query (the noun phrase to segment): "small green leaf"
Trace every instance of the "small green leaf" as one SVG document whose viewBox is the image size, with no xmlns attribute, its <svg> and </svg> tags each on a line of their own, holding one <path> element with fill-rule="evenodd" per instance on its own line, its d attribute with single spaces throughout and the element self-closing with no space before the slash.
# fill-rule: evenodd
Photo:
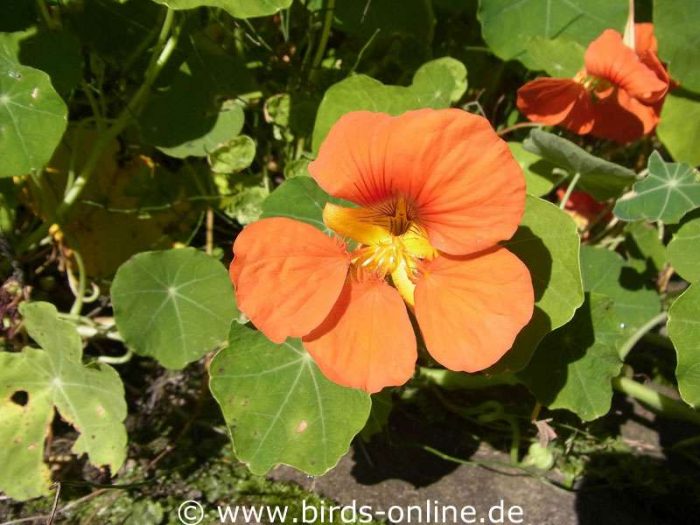
<svg viewBox="0 0 700 525">
<path fill-rule="evenodd" d="M 560 38 L 572 40 L 586 46 L 606 29 L 613 28 L 622 31 L 627 17 L 627 1 L 595 0 L 480 0 L 477 16 L 481 24 L 483 37 L 491 50 L 503 60 L 518 59 L 531 69 L 537 69 L 537 65 L 527 52 L 529 40 L 533 37 L 541 37 L 545 39 Z"/>
<path fill-rule="evenodd" d="M 603 294 L 610 298 L 614 301 L 612 311 L 621 324 L 622 335 L 627 338 L 650 319 L 660 312 L 661 306 L 658 294 L 653 290 L 645 289 L 642 279 L 624 261 L 617 253 L 606 249 L 587 246 L 583 246 L 581 250 L 581 268 L 585 292 Z"/>
<path fill-rule="evenodd" d="M 248 18 L 266 16 L 274 14 L 283 9 L 289 8 L 293 0 L 152 0 L 157 3 L 168 6 L 169 8 L 178 10 L 185 9 L 192 9 L 200 7 L 215 7 L 220 8 L 227 12 L 232 16 L 238 18 Z"/>
<path fill-rule="evenodd" d="M 253 473 L 262 475 L 278 464 L 287 464 L 312 475 L 322 475 L 337 464 L 338 460 L 346 453 L 353 438 L 364 426 L 370 411 L 370 396 L 364 392 L 339 386 L 325 378 L 298 340 L 290 340 L 280 345 L 272 343 L 261 333 L 234 322 L 231 327 L 229 346 L 218 353 L 210 365 L 210 388 L 222 411 L 231 435 L 236 456 L 247 465 Z"/>
<path fill-rule="evenodd" d="M 430 61 L 423 65 L 416 71 L 411 88 L 417 93 L 424 107 L 446 108 L 452 103 L 456 103 L 465 94 L 467 87 L 467 70 L 463 63 L 451 57 L 444 57 Z"/>
<path fill-rule="evenodd" d="M 522 143 L 516 142 L 508 142 L 508 145 L 514 157 L 521 167 L 525 175 L 527 187 L 527 193 L 534 196 L 543 196 L 547 194 L 562 180 L 561 176 L 554 173 L 556 166 L 550 163 L 538 156 L 524 149 Z"/>
<path fill-rule="evenodd" d="M 40 171 L 48 161 L 59 143 L 67 125 L 67 107 L 52 85 L 49 76 L 42 71 L 20 64 L 15 53 L 16 47 L 11 35 L 0 35 L 0 160 L 0 177 L 18 176 Z"/>
<path fill-rule="evenodd" d="M 589 193 L 598 200 L 618 197 L 624 189 L 631 185 L 636 179 L 635 173 L 628 169 L 597 157 L 589 153 L 575 144 L 559 136 L 537 129 L 533 129 L 523 143 L 525 149 L 541 157 L 566 171 L 571 175 L 578 173 L 580 177 L 577 188 Z"/>
<path fill-rule="evenodd" d="M 686 88 L 700 93 L 700 72 L 697 65 L 700 60 L 700 35 L 697 29 L 697 21 L 700 17 L 700 4 L 695 0 L 675 0 L 671 2 L 664 0 L 654 0 L 653 12 L 654 16 L 654 29 L 659 42 L 659 54 L 662 60 L 667 63 L 671 76 Z"/>
<path fill-rule="evenodd" d="M 696 217 L 682 224 L 681 228 L 676 232 L 667 248 L 667 253 L 668 259 L 671 265 L 682 278 L 690 282 L 695 282 L 700 280 L 700 217 Z"/>
<path fill-rule="evenodd" d="M 154 357 L 164 366 L 171 369 L 180 369 L 189 363 L 195 361 L 224 342 L 231 323 L 238 315 L 231 283 L 227 272 L 220 262 L 194 249 L 187 248 L 162 251 L 144 252 L 133 257 L 119 268 L 114 279 L 111 290 L 115 321 L 120 333 L 128 345 L 138 354 Z"/>
<path fill-rule="evenodd" d="M 424 64 L 416 73 L 413 85 L 408 87 L 387 85 L 365 75 L 357 75 L 351 76 L 331 86 L 325 93 L 318 110 L 313 135 L 313 150 L 317 150 L 333 124 L 343 115 L 351 111 L 365 110 L 383 112 L 395 115 L 411 110 L 425 107 L 440 108 L 448 107 L 455 97 L 466 89 L 466 69 L 454 59 L 444 57 Z"/>
<path fill-rule="evenodd" d="M 679 297 L 674 302 L 669 310 L 668 333 L 676 349 L 677 359 L 676 376 L 681 397 L 688 403 L 696 408 L 700 407 L 700 287 L 697 283 L 692 285 Z"/>
<path fill-rule="evenodd" d="M 512 239 L 502 244 L 519 257 L 528 267 L 532 277 L 535 294 L 535 310 L 531 321 L 525 326 L 516 339 L 513 347 L 498 364 L 491 368 L 491 372 L 516 371 L 526 366 L 539 343 L 546 334 L 568 322 L 584 300 L 579 263 L 579 250 L 580 242 L 576 226 L 569 215 L 550 203 L 528 195 L 524 215 L 520 227 Z"/>
<path fill-rule="evenodd" d="M 221 145 L 212 151 L 207 158 L 212 171 L 215 173 L 222 173 L 227 174 L 239 172 L 248 167 L 253 161 L 255 157 L 256 145 L 252 138 L 246 135 L 239 135 Z"/>
<path fill-rule="evenodd" d="M 530 67 L 535 70 L 544 71 L 551 77 L 573 78 L 583 67 L 584 61 L 585 47 L 577 42 L 561 38 L 547 39 L 536 35 L 527 42 L 526 50 Z"/>
<path fill-rule="evenodd" d="M 700 206 L 700 178 L 690 165 L 678 163 L 665 163 L 656 150 L 649 158 L 647 176 L 635 184 L 631 193 L 618 200 L 613 211 L 620 220 L 631 221 L 643 219 L 653 221 L 660 220 L 669 224 L 677 223 L 688 211 Z"/>
<path fill-rule="evenodd" d="M 700 165 L 700 150 L 697 146 L 697 138 L 700 134 L 700 95 L 679 89 L 668 94 L 665 100 L 657 130 L 657 135 L 672 156 L 675 161 L 688 163 L 693 166 Z"/>
<path fill-rule="evenodd" d="M 27 347 L 20 353 L 0 352 L 0 444 L 0 465 L 0 489 L 14 499 L 25 500 L 48 493 L 50 474 L 44 463 L 44 441 L 54 417 L 54 405 L 64 420 L 72 425 L 80 434 L 73 447 L 75 454 L 87 453 L 92 464 L 109 466 L 114 475 L 126 458 L 127 433 L 123 423 L 127 412 L 123 385 L 116 371 L 106 364 L 86 366 L 82 365 L 82 342 L 73 324 L 59 319 L 57 309 L 49 303 L 22 303 L 20 309 L 28 333 L 42 349 Z M 14 396 L 21 393 L 25 396 L 24 403 L 14 401 Z"/>
<path fill-rule="evenodd" d="M 350 207 L 355 205 L 346 201 L 334 198 L 325 193 L 311 177 L 295 177 L 284 182 L 263 202 L 263 210 L 261 218 L 276 217 L 286 217 L 308 223 L 326 233 L 332 233 L 323 222 L 322 214 L 324 206 L 328 202 Z"/>
<path fill-rule="evenodd" d="M 611 380 L 619 374 L 622 364 L 614 345 L 610 343 L 611 334 L 615 334 L 617 321 L 612 308 L 613 301 L 604 295 L 590 294 L 584 304 L 577 312 L 572 322 L 548 335 L 541 343 L 528 367 L 518 375 L 542 404 L 551 409 L 569 409 L 586 422 L 605 415 L 610 409 L 613 391 Z"/>
<path fill-rule="evenodd" d="M 382 432 L 388 423 L 393 407 L 393 398 L 391 390 L 386 389 L 371 396 L 371 409 L 369 417 L 365 425 L 360 434 L 361 439 L 366 442 L 369 442 L 373 436 Z"/>
</svg>

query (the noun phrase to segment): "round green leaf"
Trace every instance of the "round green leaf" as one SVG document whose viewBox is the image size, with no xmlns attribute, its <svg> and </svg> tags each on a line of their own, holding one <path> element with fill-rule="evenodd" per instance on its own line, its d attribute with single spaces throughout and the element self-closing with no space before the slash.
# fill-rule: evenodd
<svg viewBox="0 0 700 525">
<path fill-rule="evenodd" d="M 502 244 L 519 257 L 528 267 L 532 277 L 535 294 L 535 309 L 532 319 L 517 337 L 512 348 L 499 363 L 492 367 L 491 372 L 516 371 L 526 366 L 539 343 L 546 334 L 568 322 L 582 303 L 584 298 L 579 265 L 579 249 L 580 243 L 576 225 L 569 215 L 550 203 L 528 195 L 525 213 L 520 227 L 512 239 Z"/>
<path fill-rule="evenodd" d="M 535 196 L 542 196 L 548 194 L 562 179 L 561 175 L 556 175 L 553 171 L 556 166 L 544 160 L 540 157 L 524 149 L 523 145 L 518 142 L 508 142 L 508 145 L 514 157 L 523 170 L 526 181 L 528 194 Z"/>
<path fill-rule="evenodd" d="M 668 333 L 676 349 L 677 359 L 676 376 L 681 397 L 687 402 L 695 407 L 700 407 L 700 286 L 693 284 L 674 302 L 669 310 Z"/>
<path fill-rule="evenodd" d="M 668 150 L 674 159 L 679 162 L 684 162 L 694 166 L 700 165 L 700 148 L 698 148 L 697 138 L 700 134 L 700 95 L 680 90 L 675 90 L 666 97 L 657 129 L 658 137 Z"/>
<path fill-rule="evenodd" d="M 697 22 L 700 18 L 700 3 L 695 0 L 675 0 L 671 2 L 667 0 L 654 0 L 654 29 L 659 42 L 659 54 L 662 60 L 667 63 L 671 76 L 686 88 L 700 93 L 700 71 L 697 65 L 700 60 L 700 33 L 698 33 Z"/>
<path fill-rule="evenodd" d="M 298 340 L 290 340 L 280 345 L 272 343 L 261 333 L 234 322 L 229 338 L 229 346 L 218 353 L 210 365 L 210 388 L 222 411 L 231 435 L 236 456 L 247 465 L 253 473 L 263 475 L 277 464 L 287 464 L 312 475 L 321 475 L 330 470 L 347 451 L 354 436 L 361 431 L 368 418 L 371 405 L 370 396 L 364 392 L 339 386 L 325 378 Z"/>
<path fill-rule="evenodd" d="M 231 283 L 227 272 L 220 262 L 193 248 L 145 252 L 133 257 L 118 269 L 111 290 L 115 321 L 124 341 L 138 354 L 154 357 L 164 366 L 171 369 L 179 369 L 203 356 L 225 342 L 230 324 L 238 315 Z"/>
<path fill-rule="evenodd" d="M 700 206 L 700 177 L 690 165 L 678 163 L 665 163 L 658 152 L 654 151 L 649 158 L 647 176 L 635 184 L 631 193 L 618 200 L 613 211 L 618 218 L 627 221 L 631 221 L 643 219 L 654 221 L 659 220 L 671 224 L 676 223 L 689 211 Z"/>
<path fill-rule="evenodd" d="M 631 336 L 634 332 L 660 311 L 661 307 L 660 300 L 656 291 L 643 288 L 645 283 L 643 277 L 633 271 L 617 253 L 606 249 L 587 246 L 583 246 L 581 252 L 581 267 L 584 289 L 587 292 L 603 294 L 614 301 L 612 311 L 621 324 L 622 334 L 627 337 Z"/>
<path fill-rule="evenodd" d="M 574 41 L 562 38 L 547 39 L 539 36 L 529 39 L 526 47 L 530 68 L 537 70 L 544 71 L 551 77 L 573 78 L 583 67 L 585 50 L 583 45 Z"/>
<path fill-rule="evenodd" d="M 528 42 L 533 37 L 541 37 L 548 39 L 561 37 L 586 46 L 606 29 L 613 28 L 621 31 L 627 18 L 628 2 L 623 0 L 480 0 L 477 15 L 482 27 L 482 34 L 489 47 L 496 55 L 505 60 L 518 59 L 528 67 L 537 68 L 537 64 L 532 62 L 527 52 Z"/>
<path fill-rule="evenodd" d="M 682 278 L 690 282 L 694 282 L 700 280 L 700 216 L 684 223 L 674 236 L 667 248 L 667 253 L 668 259 L 671 265 Z"/>
<path fill-rule="evenodd" d="M 82 343 L 74 325 L 58 318 L 58 312 L 51 303 L 22 303 L 20 307 L 27 332 L 42 349 L 26 347 L 21 353 L 0 352 L 0 444 L 0 489 L 14 499 L 23 500 L 49 493 L 49 470 L 44 464 L 44 442 L 54 417 L 54 407 L 58 410 L 62 419 L 72 425 L 80 434 L 73 447 L 75 454 L 87 453 L 92 464 L 109 466 L 113 474 L 120 468 L 126 457 L 127 434 L 123 423 L 127 413 L 122 382 L 117 372 L 108 365 L 102 364 L 85 367 L 82 363 Z M 11 401 L 16 392 L 26 392 L 28 402 L 23 406 Z"/>
<path fill-rule="evenodd" d="M 455 97 L 459 98 L 466 88 L 466 70 L 462 64 L 451 58 L 445 57 L 424 64 L 415 74 L 412 86 L 407 87 L 401 86 L 386 85 L 366 75 L 353 75 L 333 85 L 326 91 L 317 112 L 313 136 L 313 150 L 317 150 L 333 124 L 345 113 L 361 110 L 378 111 L 396 115 L 415 109 L 426 107 L 439 108 L 448 107 Z"/>
<path fill-rule="evenodd" d="M 603 295 L 592 293 L 576 314 L 572 322 L 548 335 L 541 343 L 528 367 L 518 375 L 542 404 L 552 409 L 563 408 L 576 413 L 583 421 L 589 421 L 605 415 L 610 409 L 613 391 L 611 380 L 619 374 L 622 364 L 611 338 L 615 339 L 618 322 L 612 309 L 613 300 Z"/>
<path fill-rule="evenodd" d="M 0 35 L 0 160 L 0 177 L 18 176 L 41 170 L 48 161 L 59 143 L 67 125 L 67 108 L 60 96 L 55 91 L 47 74 L 34 68 L 20 65 L 14 51 L 15 47 L 11 35 Z"/>
<path fill-rule="evenodd" d="M 240 135 L 226 142 L 215 149 L 209 154 L 208 159 L 211 169 L 215 173 L 223 173 L 228 174 L 238 172 L 248 167 L 253 161 L 255 156 L 256 146 L 252 138 L 246 135 Z"/>
<path fill-rule="evenodd" d="M 186 9 L 192 9 L 200 7 L 215 7 L 220 8 L 237 18 L 248 18 L 266 16 L 274 14 L 283 9 L 289 8 L 293 0 L 152 0 L 158 3 L 177 10 Z"/>
<path fill-rule="evenodd" d="M 577 187 L 591 194 L 595 199 L 602 200 L 617 197 L 621 194 L 623 190 L 634 182 L 636 177 L 634 172 L 626 168 L 594 156 L 570 141 L 551 133 L 537 129 L 533 129 L 523 143 L 523 147 L 528 151 L 536 154 L 573 175 L 577 173 L 581 176 Z"/>
</svg>

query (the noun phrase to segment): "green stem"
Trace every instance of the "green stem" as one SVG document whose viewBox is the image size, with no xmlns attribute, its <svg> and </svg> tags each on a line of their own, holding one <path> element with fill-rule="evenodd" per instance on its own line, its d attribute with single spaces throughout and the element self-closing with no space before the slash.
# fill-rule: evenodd
<svg viewBox="0 0 700 525">
<path fill-rule="evenodd" d="M 133 350 L 128 350 L 124 355 L 120 356 L 99 356 L 97 360 L 102 363 L 113 365 L 124 364 L 130 361 L 133 356 Z"/>
<path fill-rule="evenodd" d="M 569 184 L 565 193 L 562 199 L 559 207 L 563 210 L 568 202 L 571 195 L 580 178 L 580 173 L 576 173 Z"/>
<path fill-rule="evenodd" d="M 332 25 L 335 6 L 335 0 L 325 0 L 323 5 L 324 9 L 324 16 L 322 30 L 320 40 L 313 59 L 311 68 L 310 79 L 313 81 L 317 75 L 324 57 Z"/>
<path fill-rule="evenodd" d="M 75 300 L 71 308 L 70 313 L 71 316 L 79 316 L 82 309 L 86 286 L 87 278 L 83 259 L 78 251 L 73 251 L 73 255 L 78 267 L 78 288 Z"/>
<path fill-rule="evenodd" d="M 665 322 L 668 317 L 667 312 L 662 312 L 649 320 L 643 325 L 633 334 L 625 342 L 619 349 L 618 352 L 620 359 L 624 361 L 628 354 L 639 341 L 651 330 L 660 323 Z"/>
<path fill-rule="evenodd" d="M 518 384 L 518 380 L 514 375 L 504 373 L 491 376 L 480 374 L 472 374 L 458 373 L 443 369 L 420 367 L 419 372 L 420 378 L 430 381 L 448 390 L 466 389 L 468 390 L 485 388 L 504 385 L 513 385 Z"/>
<path fill-rule="evenodd" d="M 69 212 L 86 185 L 97 166 L 104 150 L 128 125 L 138 113 L 150 93 L 151 88 L 157 77 L 171 56 L 177 44 L 178 32 L 171 33 L 175 11 L 168 9 L 165 17 L 154 53 L 145 73 L 143 82 L 111 127 L 99 136 L 83 168 L 76 178 L 73 184 L 66 193 L 63 201 L 56 213 L 59 222 L 65 222 Z"/>
<path fill-rule="evenodd" d="M 700 425 L 700 413 L 682 402 L 671 398 L 633 380 L 626 377 L 617 377 L 612 380 L 613 387 L 618 391 L 634 398 L 646 405 L 658 414 L 666 417 L 683 420 Z"/>
</svg>

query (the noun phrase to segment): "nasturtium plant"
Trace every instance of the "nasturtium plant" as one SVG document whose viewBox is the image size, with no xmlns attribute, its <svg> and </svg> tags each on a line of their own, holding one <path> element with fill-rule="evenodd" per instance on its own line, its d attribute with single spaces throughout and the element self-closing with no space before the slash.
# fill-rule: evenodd
<svg viewBox="0 0 700 525">
<path fill-rule="evenodd" d="M 695 166 L 700 165 L 700 152 L 694 139 L 700 132 L 700 94 L 679 89 L 669 94 L 665 102 L 662 112 L 662 118 L 658 127 L 658 134 L 659 138 L 671 154 L 674 160 Z"/>
<path fill-rule="evenodd" d="M 196 360 L 225 342 L 230 323 L 238 315 L 230 284 L 224 268 L 218 261 L 203 253 L 190 248 L 138 254 L 121 266 L 115 276 L 111 291 L 113 300 L 115 321 L 127 345 L 136 353 L 152 356 L 168 368 L 179 369 Z M 144 317 L 148 318 L 148 323 L 143 324 Z"/>
<path fill-rule="evenodd" d="M 3 444 L 0 455 L 3 467 L 0 473 L 0 488 L 11 497 L 23 500 L 49 493 L 50 473 L 44 462 L 44 441 L 54 419 L 55 411 L 81 434 L 71 448 L 75 454 L 87 454 L 92 464 L 108 466 L 115 474 L 125 461 L 127 437 L 124 421 L 127 411 L 122 382 L 117 372 L 107 364 L 82 364 L 83 354 L 81 339 L 75 327 L 69 321 L 60 319 L 54 305 L 44 302 L 24 303 L 20 309 L 28 334 L 40 348 L 28 346 L 18 353 L 0 352 L 0 440 Z"/>
<path fill-rule="evenodd" d="M 694 217 L 683 223 L 667 246 L 667 257 L 669 262 L 678 274 L 686 280 L 690 282 L 695 282 L 700 280 L 700 217 Z"/>
<path fill-rule="evenodd" d="M 688 403 L 696 407 L 700 404 L 700 369 L 698 362 L 700 351 L 700 324 L 698 320 L 700 316 L 700 288 L 696 282 L 690 286 L 673 304 L 669 310 L 668 331 L 676 349 L 677 359 L 676 376 L 681 397 Z"/>
<path fill-rule="evenodd" d="M 222 9 L 237 18 L 244 18 L 259 17 L 274 14 L 281 10 L 290 6 L 292 0 L 152 0 L 158 3 L 165 5 L 172 9 L 181 9 L 186 10 L 201 7 L 214 7 Z"/>
<path fill-rule="evenodd" d="M 232 438 L 236 455 L 255 473 L 264 474 L 278 464 L 291 465 L 312 475 L 321 475 L 333 467 L 347 450 L 353 437 L 362 429 L 368 417 L 371 404 L 369 395 L 360 391 L 339 386 L 327 379 L 297 340 L 289 340 L 279 345 L 271 342 L 262 333 L 233 322 L 227 348 L 220 351 L 210 365 L 212 393 L 220 405 Z"/>
</svg>

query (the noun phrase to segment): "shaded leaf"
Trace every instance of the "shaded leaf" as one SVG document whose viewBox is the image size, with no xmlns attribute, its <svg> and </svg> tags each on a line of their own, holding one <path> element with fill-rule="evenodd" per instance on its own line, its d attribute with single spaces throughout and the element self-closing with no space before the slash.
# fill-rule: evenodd
<svg viewBox="0 0 700 525">
<path fill-rule="evenodd" d="M 248 18 L 266 16 L 274 14 L 283 9 L 288 8 L 291 4 L 293 0 L 152 0 L 158 3 L 165 5 L 173 9 L 192 9 L 200 7 L 215 7 L 220 8 L 237 18 Z"/>
<path fill-rule="evenodd" d="M 253 161 L 255 156 L 256 146 L 252 138 L 246 135 L 239 135 L 219 146 L 210 153 L 208 157 L 208 161 L 212 171 L 216 173 L 235 173 L 241 171 L 249 166 Z"/>
<path fill-rule="evenodd" d="M 584 60 L 585 46 L 577 42 L 563 38 L 546 39 L 540 36 L 536 36 L 527 41 L 526 50 L 529 68 L 546 72 L 549 76 L 554 77 L 572 78 L 583 68 Z"/>
<path fill-rule="evenodd" d="M 597 200 L 605 200 L 609 198 L 618 197 L 626 187 L 630 186 L 636 179 L 635 173 L 628 169 L 597 157 L 589 153 L 575 144 L 559 136 L 537 129 L 533 129 L 523 143 L 524 148 L 563 169 L 571 175 L 580 174 L 580 179 L 577 188 L 589 193 Z"/>
<path fill-rule="evenodd" d="M 222 411 L 231 435 L 236 456 L 247 465 L 253 473 L 262 475 L 278 464 L 287 464 L 312 475 L 322 475 L 337 464 L 338 460 L 346 453 L 353 438 L 364 426 L 370 411 L 370 396 L 364 392 L 339 386 L 325 378 L 298 340 L 290 340 L 280 345 L 272 343 L 261 333 L 234 322 L 229 337 L 229 346 L 218 353 L 210 365 L 210 388 Z"/>
<path fill-rule="evenodd" d="M 697 138 L 700 134 L 700 95 L 681 90 L 674 90 L 666 96 L 656 134 L 672 156 L 674 160 L 696 166 L 700 165 L 700 150 L 697 146 Z"/>
<path fill-rule="evenodd" d="M 164 366 L 171 369 L 180 369 L 221 345 L 226 339 L 230 324 L 238 314 L 228 273 L 220 262 L 192 248 L 140 253 L 122 265 L 116 273 L 111 290 L 115 321 L 124 340 L 137 354 L 154 357 Z"/>
<path fill-rule="evenodd" d="M 423 65 L 416 71 L 411 88 L 418 94 L 422 104 L 426 107 L 434 107 L 438 108 L 447 107 L 452 103 L 456 103 L 465 94 L 467 87 L 467 70 L 463 63 L 451 57 L 444 57 L 430 61 Z"/>
<path fill-rule="evenodd" d="M 681 397 L 688 403 L 695 407 L 700 407 L 700 286 L 693 284 L 679 297 L 674 302 L 669 310 L 668 333 L 676 349 L 677 359 L 676 376 Z"/>
<path fill-rule="evenodd" d="M 63 419 L 75 427 L 80 434 L 73 447 L 75 454 L 87 453 L 93 465 L 108 466 L 114 474 L 125 461 L 127 436 L 123 422 L 127 412 L 123 385 L 116 371 L 106 364 L 82 365 L 82 343 L 74 325 L 58 318 L 56 308 L 48 303 L 22 303 L 20 307 L 27 332 L 42 349 L 27 347 L 20 353 L 0 352 L 0 441 L 3 445 L 0 449 L 0 489 L 12 498 L 23 500 L 47 494 L 49 490 L 50 471 L 44 464 L 44 441 L 54 417 L 54 406 Z M 25 393 L 25 404 L 12 401 L 17 393 Z"/>
<path fill-rule="evenodd" d="M 697 65 L 700 60 L 700 35 L 697 30 L 697 21 L 700 17 L 700 3 L 694 0 L 675 0 L 671 2 L 663 0 L 654 0 L 654 29 L 659 42 L 659 55 L 662 60 L 667 63 L 671 76 L 686 88 L 700 93 L 700 72 Z"/>
<path fill-rule="evenodd" d="M 659 153 L 654 151 L 649 158 L 647 176 L 635 183 L 631 193 L 618 200 L 613 211 L 618 218 L 626 221 L 630 221 L 643 219 L 653 221 L 659 220 L 671 224 L 676 223 L 689 211 L 700 206 L 700 176 L 687 164 L 664 162 Z"/>
<path fill-rule="evenodd" d="M 541 343 L 528 367 L 517 374 L 542 404 L 551 409 L 563 408 L 575 412 L 583 421 L 589 421 L 605 415 L 610 409 L 613 391 L 611 380 L 619 374 L 622 364 L 614 344 L 617 321 L 612 308 L 613 300 L 603 295 L 594 293 L 587 296 L 587 300 L 570 323 L 549 334 Z"/>
<path fill-rule="evenodd" d="M 666 261 L 666 249 L 659 237 L 659 231 L 655 226 L 644 221 L 626 224 L 625 230 L 626 236 L 625 241 L 625 245 L 629 259 L 628 264 L 640 273 L 646 273 L 652 278 L 660 271 L 664 268 Z"/>
</svg>

